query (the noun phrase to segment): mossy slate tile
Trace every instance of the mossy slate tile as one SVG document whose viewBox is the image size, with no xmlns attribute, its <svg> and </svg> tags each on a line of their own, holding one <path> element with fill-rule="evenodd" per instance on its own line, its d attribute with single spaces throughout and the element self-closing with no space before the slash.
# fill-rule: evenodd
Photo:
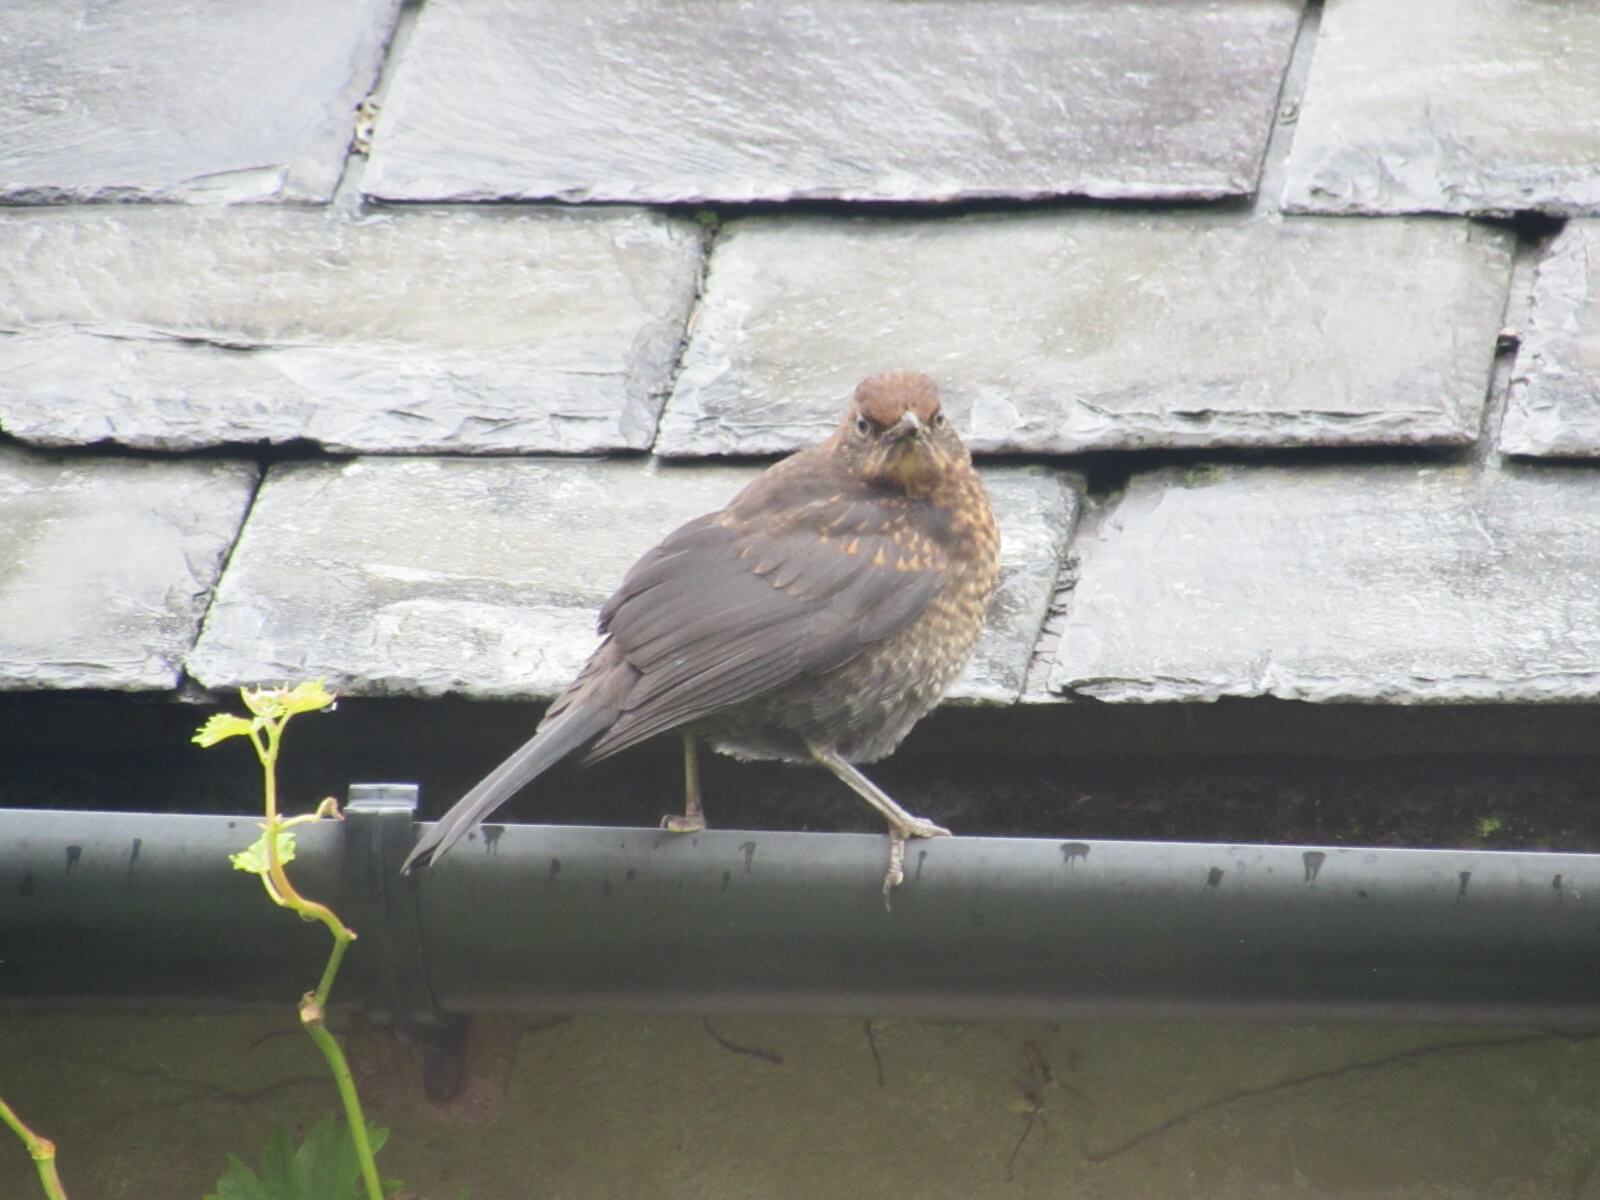
<svg viewBox="0 0 1600 1200">
<path fill-rule="evenodd" d="M 694 295 L 703 249 L 692 224 L 630 209 L 587 214 L 558 210 L 405 211 L 351 218 L 336 212 L 271 208 L 117 207 L 0 212 L 0 425 L 16 438 L 50 446 L 110 441 L 143 449 L 184 450 L 230 443 L 311 441 L 332 450 L 363 452 L 585 452 L 646 447 L 651 441 Z"/>
<path fill-rule="evenodd" d="M 1406 0 L 1332 0 L 1323 16 L 1289 162 L 1284 204 L 1292 211 L 1379 214 L 1422 212 L 1501 214 L 1530 210 L 1567 215 L 1600 213 L 1600 0 Z"/>
<path fill-rule="evenodd" d="M 0 23 L 0 199 L 7 203 L 146 200 L 200 202 L 273 201 L 299 203 L 329 201 L 343 172 L 358 106 L 375 84 L 401 0 L 275 0 L 267 5 L 218 0 L 138 0 L 106 4 L 88 0 L 7 0 Z"/>
<path fill-rule="evenodd" d="M 708 5 L 687 0 L 436 0 L 425 7 L 387 97 L 363 186 L 368 195 L 395 200 L 542 199 L 660 202 L 814 199 L 930 201 L 965 197 L 1079 195 L 1109 198 L 1205 198 L 1253 193 L 1302 6 L 1295 0 L 1141 0 L 1034 3 L 1009 0 L 836 0 Z"/>
<path fill-rule="evenodd" d="M 1555 238 L 1536 269 L 1531 306 L 1499 439 L 1499 449 L 1510 454 L 1546 456 L 1600 457 L 1600 221 L 1576 220 Z"/>
<path fill-rule="evenodd" d="M 187 668 L 205 686 L 223 687 L 271 679 L 320 677 L 347 694 L 541 698 L 553 696 L 573 678 L 596 643 L 595 613 L 635 559 L 679 523 L 725 504 L 756 472 L 749 468 L 658 468 L 647 462 L 610 460 L 388 458 L 277 467 L 268 473 Z M 951 692 L 954 698 L 995 703 L 1015 700 L 1054 585 L 1059 556 L 1076 512 L 1076 494 L 1059 474 L 1036 468 L 1001 470 L 990 475 L 1006 545 L 1002 591 L 972 667 Z"/>
<path fill-rule="evenodd" d="M 1030 453 L 1151 447 L 1461 444 L 1477 437 L 1510 275 L 1512 236 L 1463 221 L 1287 218 L 1075 212 L 946 220 L 759 218 L 731 224 L 714 247 L 703 300 L 655 448 L 667 456 L 768 453 L 806 443 L 829 427 L 859 376 L 890 367 L 914 367 L 938 377 L 957 426 L 976 451 Z"/>
<path fill-rule="evenodd" d="M 254 465 L 222 460 L 174 462 L 108 457 L 72 458 L 1 446 L 0 452 L 0 650 L 0 690 L 90 689 L 128 691 L 173 689 L 179 684 L 181 662 L 192 646 L 214 584 L 243 519 L 258 477 Z"/>
<path fill-rule="evenodd" d="M 1396 704 L 1594 702 L 1600 694 L 1600 472 L 1532 466 L 1370 465 L 1305 467 L 1214 467 L 1140 475 L 1072 548 L 1081 561 L 1050 676 L 1052 689 L 1108 701 L 1208 701 L 1228 697 Z"/>
</svg>

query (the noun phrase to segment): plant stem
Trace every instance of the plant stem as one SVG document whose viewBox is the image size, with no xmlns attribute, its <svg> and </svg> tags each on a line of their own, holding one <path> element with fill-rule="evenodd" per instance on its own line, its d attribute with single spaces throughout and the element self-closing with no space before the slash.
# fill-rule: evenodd
<svg viewBox="0 0 1600 1200">
<path fill-rule="evenodd" d="M 55 1163 L 56 1148 L 53 1142 L 36 1134 L 20 1120 L 4 1100 L 0 1098 L 0 1118 L 21 1139 L 34 1161 L 45 1193 L 49 1200 L 67 1200 L 67 1195 L 58 1175 Z"/>
<path fill-rule="evenodd" d="M 334 944 L 327 964 L 318 986 L 312 996 L 319 1008 L 325 1008 L 346 949 L 351 939 L 336 930 L 334 934 Z"/>
<path fill-rule="evenodd" d="M 309 1035 L 322 1052 L 334 1077 L 346 1115 L 348 1127 L 355 1146 L 369 1200 L 383 1200 L 382 1190 L 358 1093 L 347 1061 L 337 1041 L 326 1028 L 323 1019 L 324 1010 L 313 994 L 309 994 L 301 1001 L 300 1018 Z M 336 970 L 336 963 L 331 962 L 330 967 Z M 339 954 L 340 944 L 336 948 L 335 955 Z"/>
<path fill-rule="evenodd" d="M 278 833 L 284 823 L 278 814 L 275 770 L 283 729 L 292 713 L 275 720 L 267 720 L 262 727 L 263 738 L 251 735 L 263 769 L 267 870 L 277 902 L 296 911 L 303 919 L 322 921 L 334 940 L 332 950 L 317 989 L 302 998 L 299 1013 L 302 1024 L 325 1058 L 334 1077 L 358 1159 L 368 1200 L 383 1200 L 383 1194 L 360 1100 L 350 1068 L 339 1044 L 325 1026 L 324 1017 L 328 999 L 348 944 L 357 936 L 326 906 L 301 896 L 289 880 L 279 854 Z"/>
<path fill-rule="evenodd" d="M 336 940 L 335 956 L 318 990 L 319 997 L 324 1004 L 345 945 L 357 936 L 326 906 L 301 896 L 289 880 L 279 854 L 277 832 L 287 824 L 277 813 L 275 766 L 285 718 L 277 723 L 270 722 L 265 726 L 266 742 L 256 741 L 256 749 L 263 768 L 268 876 L 275 890 L 277 902 L 296 911 L 304 918 L 322 921 Z"/>
</svg>

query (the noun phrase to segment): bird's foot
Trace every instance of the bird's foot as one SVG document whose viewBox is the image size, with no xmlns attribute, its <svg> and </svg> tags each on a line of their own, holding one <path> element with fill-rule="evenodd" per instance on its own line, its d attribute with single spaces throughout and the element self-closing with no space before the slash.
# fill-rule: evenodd
<svg viewBox="0 0 1600 1200">
<path fill-rule="evenodd" d="M 953 836 L 950 830 L 925 819 L 917 817 L 913 817 L 901 827 L 891 830 L 892 835 L 896 834 L 903 839 L 944 837 Z"/>
<path fill-rule="evenodd" d="M 952 836 L 950 831 L 925 819 L 913 817 L 908 821 L 892 825 L 889 831 L 889 859 L 882 889 L 886 910 L 892 910 L 891 897 L 892 889 L 904 882 L 904 863 L 907 839 Z"/>
<path fill-rule="evenodd" d="M 699 815 L 677 814 L 668 814 L 661 819 L 660 828 L 666 831 L 679 834 L 702 832 L 707 827 L 703 816 Z"/>
<path fill-rule="evenodd" d="M 889 836 L 889 860 L 882 887 L 883 900 L 886 911 L 892 911 L 891 890 L 904 881 L 904 861 L 906 845 L 906 839 L 899 830 L 891 830 Z"/>
</svg>

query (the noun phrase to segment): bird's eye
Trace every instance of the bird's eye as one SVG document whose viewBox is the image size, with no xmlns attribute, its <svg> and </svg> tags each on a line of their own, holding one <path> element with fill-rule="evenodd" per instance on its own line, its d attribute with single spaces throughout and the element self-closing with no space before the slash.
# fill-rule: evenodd
<svg viewBox="0 0 1600 1200">
<path fill-rule="evenodd" d="M 932 426 L 936 429 L 943 429 L 947 424 L 947 420 L 942 411 L 935 413 L 932 420 Z"/>
<path fill-rule="evenodd" d="M 870 431 L 871 424 L 868 418 L 863 415 L 858 415 L 856 419 L 855 426 L 857 433 L 864 436 Z"/>
</svg>

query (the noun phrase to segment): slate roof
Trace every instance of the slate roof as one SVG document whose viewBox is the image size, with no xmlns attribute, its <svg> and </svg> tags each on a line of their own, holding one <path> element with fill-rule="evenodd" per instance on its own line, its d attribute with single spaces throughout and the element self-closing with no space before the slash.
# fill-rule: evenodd
<svg viewBox="0 0 1600 1200">
<path fill-rule="evenodd" d="M 635 555 L 679 520 L 723 502 L 763 459 L 820 437 L 862 374 L 907 365 L 936 375 L 994 491 L 1005 538 L 1005 584 L 988 633 L 952 700 L 993 705 L 1273 698 L 1381 703 L 1600 701 L 1600 169 L 1600 2 L 1385 0 L 1105 0 L 847 0 L 714 6 L 663 0 L 363 0 L 272 5 L 12 0 L 0 26 L 0 690 L 150 693 L 322 675 L 349 695 L 544 698 L 566 682 L 593 643 L 593 610 Z"/>
</svg>

